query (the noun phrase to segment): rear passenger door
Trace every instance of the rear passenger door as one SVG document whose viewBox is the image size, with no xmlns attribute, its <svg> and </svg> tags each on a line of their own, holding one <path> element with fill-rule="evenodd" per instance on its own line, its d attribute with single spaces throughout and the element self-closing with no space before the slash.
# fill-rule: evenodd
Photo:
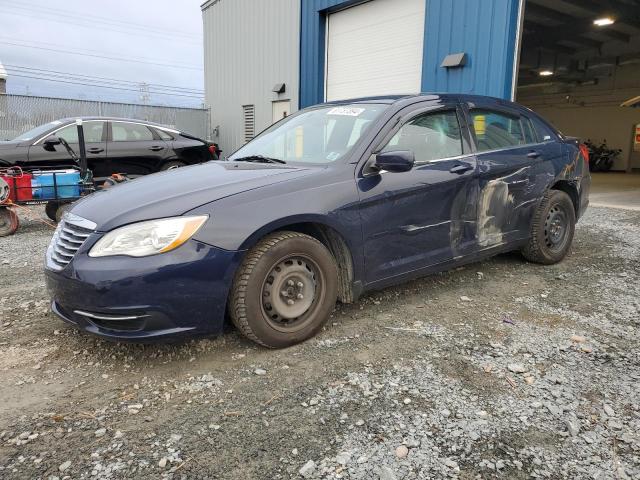
<svg viewBox="0 0 640 480">
<path fill-rule="evenodd" d="M 109 121 L 110 131 L 109 140 L 107 144 L 107 155 L 110 165 L 111 173 L 122 173 L 133 177 L 158 172 L 169 154 L 169 145 L 163 140 L 154 129 L 140 123 L 117 121 Z"/>
<path fill-rule="evenodd" d="M 530 222 L 533 211 L 537 205 L 539 194 L 536 190 L 536 172 L 542 153 L 536 147 L 530 123 L 516 110 L 501 105 L 489 104 L 484 105 L 474 102 L 467 110 L 470 128 L 472 132 L 477 152 L 478 172 L 478 209 L 477 240 L 479 249 L 495 247 L 525 238 L 529 235 Z"/>
</svg>

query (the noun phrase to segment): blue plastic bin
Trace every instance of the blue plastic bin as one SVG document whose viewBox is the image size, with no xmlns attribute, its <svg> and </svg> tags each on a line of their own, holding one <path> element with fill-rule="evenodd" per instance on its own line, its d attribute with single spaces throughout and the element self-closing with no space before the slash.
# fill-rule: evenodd
<svg viewBox="0 0 640 480">
<path fill-rule="evenodd" d="M 57 171 L 33 172 L 32 186 L 34 199 L 43 200 L 56 199 L 56 189 L 58 199 L 65 198 L 76 198 L 80 196 L 80 173 L 76 170 L 55 170 Z M 55 189 L 54 186 L 54 174 L 55 176 Z"/>
</svg>

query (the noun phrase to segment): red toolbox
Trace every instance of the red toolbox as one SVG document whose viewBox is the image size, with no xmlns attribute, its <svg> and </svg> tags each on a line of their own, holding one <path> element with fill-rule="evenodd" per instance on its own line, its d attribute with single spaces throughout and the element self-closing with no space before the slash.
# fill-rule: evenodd
<svg viewBox="0 0 640 480">
<path fill-rule="evenodd" d="M 19 167 L 12 167 L 10 168 L 0 170 L 0 177 L 8 184 L 10 191 L 9 198 L 12 202 L 21 201 L 28 201 L 33 199 L 32 188 L 32 175 L 28 173 L 24 173 Z"/>
</svg>

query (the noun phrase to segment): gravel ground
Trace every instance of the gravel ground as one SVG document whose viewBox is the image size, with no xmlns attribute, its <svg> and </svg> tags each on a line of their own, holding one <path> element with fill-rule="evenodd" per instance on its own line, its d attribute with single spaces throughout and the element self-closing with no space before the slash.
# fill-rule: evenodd
<svg viewBox="0 0 640 480">
<path fill-rule="evenodd" d="M 328 478 L 332 479 L 517 478 L 640 478 L 640 212 L 592 208 L 579 225 L 571 256 L 559 265 L 544 267 L 527 263 L 517 254 L 510 254 L 365 296 L 358 304 L 338 306 L 325 330 L 314 339 L 293 348 L 273 352 L 255 346 L 232 331 L 220 337 L 170 345 L 141 346 L 109 343 L 77 332 L 49 314 L 41 261 L 52 230 L 25 217 L 19 234 L 0 240 L 2 291 L 0 315 L 0 478 L 210 478 L 231 479 Z"/>
</svg>

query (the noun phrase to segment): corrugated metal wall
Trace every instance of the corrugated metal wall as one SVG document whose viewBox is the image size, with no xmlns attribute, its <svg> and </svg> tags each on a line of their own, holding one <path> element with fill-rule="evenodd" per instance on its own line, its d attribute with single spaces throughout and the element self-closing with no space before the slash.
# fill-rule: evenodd
<svg viewBox="0 0 640 480">
<path fill-rule="evenodd" d="M 516 58 L 516 41 L 518 30 L 518 11 L 520 0 L 426 0 L 425 35 L 422 86 L 422 91 L 470 93 L 510 98 L 514 62 Z M 300 108 L 324 101 L 325 43 L 325 28 L 327 15 L 336 9 L 344 8 L 360 2 L 356 0 L 302 0 L 301 33 Z M 468 54 L 468 64 L 462 68 L 447 70 L 440 66 L 446 54 L 464 52 Z"/>
<path fill-rule="evenodd" d="M 218 142 L 227 156 L 244 143 L 243 128 L 243 105 L 255 105 L 256 132 L 260 131 L 272 123 L 272 101 L 290 99 L 293 111 L 298 107 L 299 64 L 300 0 L 211 0 L 203 5 L 205 88 L 206 102 L 212 113 L 212 129 L 219 125 L 219 136 L 212 139 Z M 286 93 L 277 95 L 271 91 L 277 83 L 286 83 Z"/>
<path fill-rule="evenodd" d="M 518 12 L 519 0 L 427 0 L 427 6 L 422 87 L 423 91 L 482 94 L 509 99 L 511 95 L 511 88 L 518 22 Z M 467 64 L 464 68 L 447 69 L 440 67 L 442 61 L 448 53 L 466 52 L 468 56 Z"/>
</svg>

